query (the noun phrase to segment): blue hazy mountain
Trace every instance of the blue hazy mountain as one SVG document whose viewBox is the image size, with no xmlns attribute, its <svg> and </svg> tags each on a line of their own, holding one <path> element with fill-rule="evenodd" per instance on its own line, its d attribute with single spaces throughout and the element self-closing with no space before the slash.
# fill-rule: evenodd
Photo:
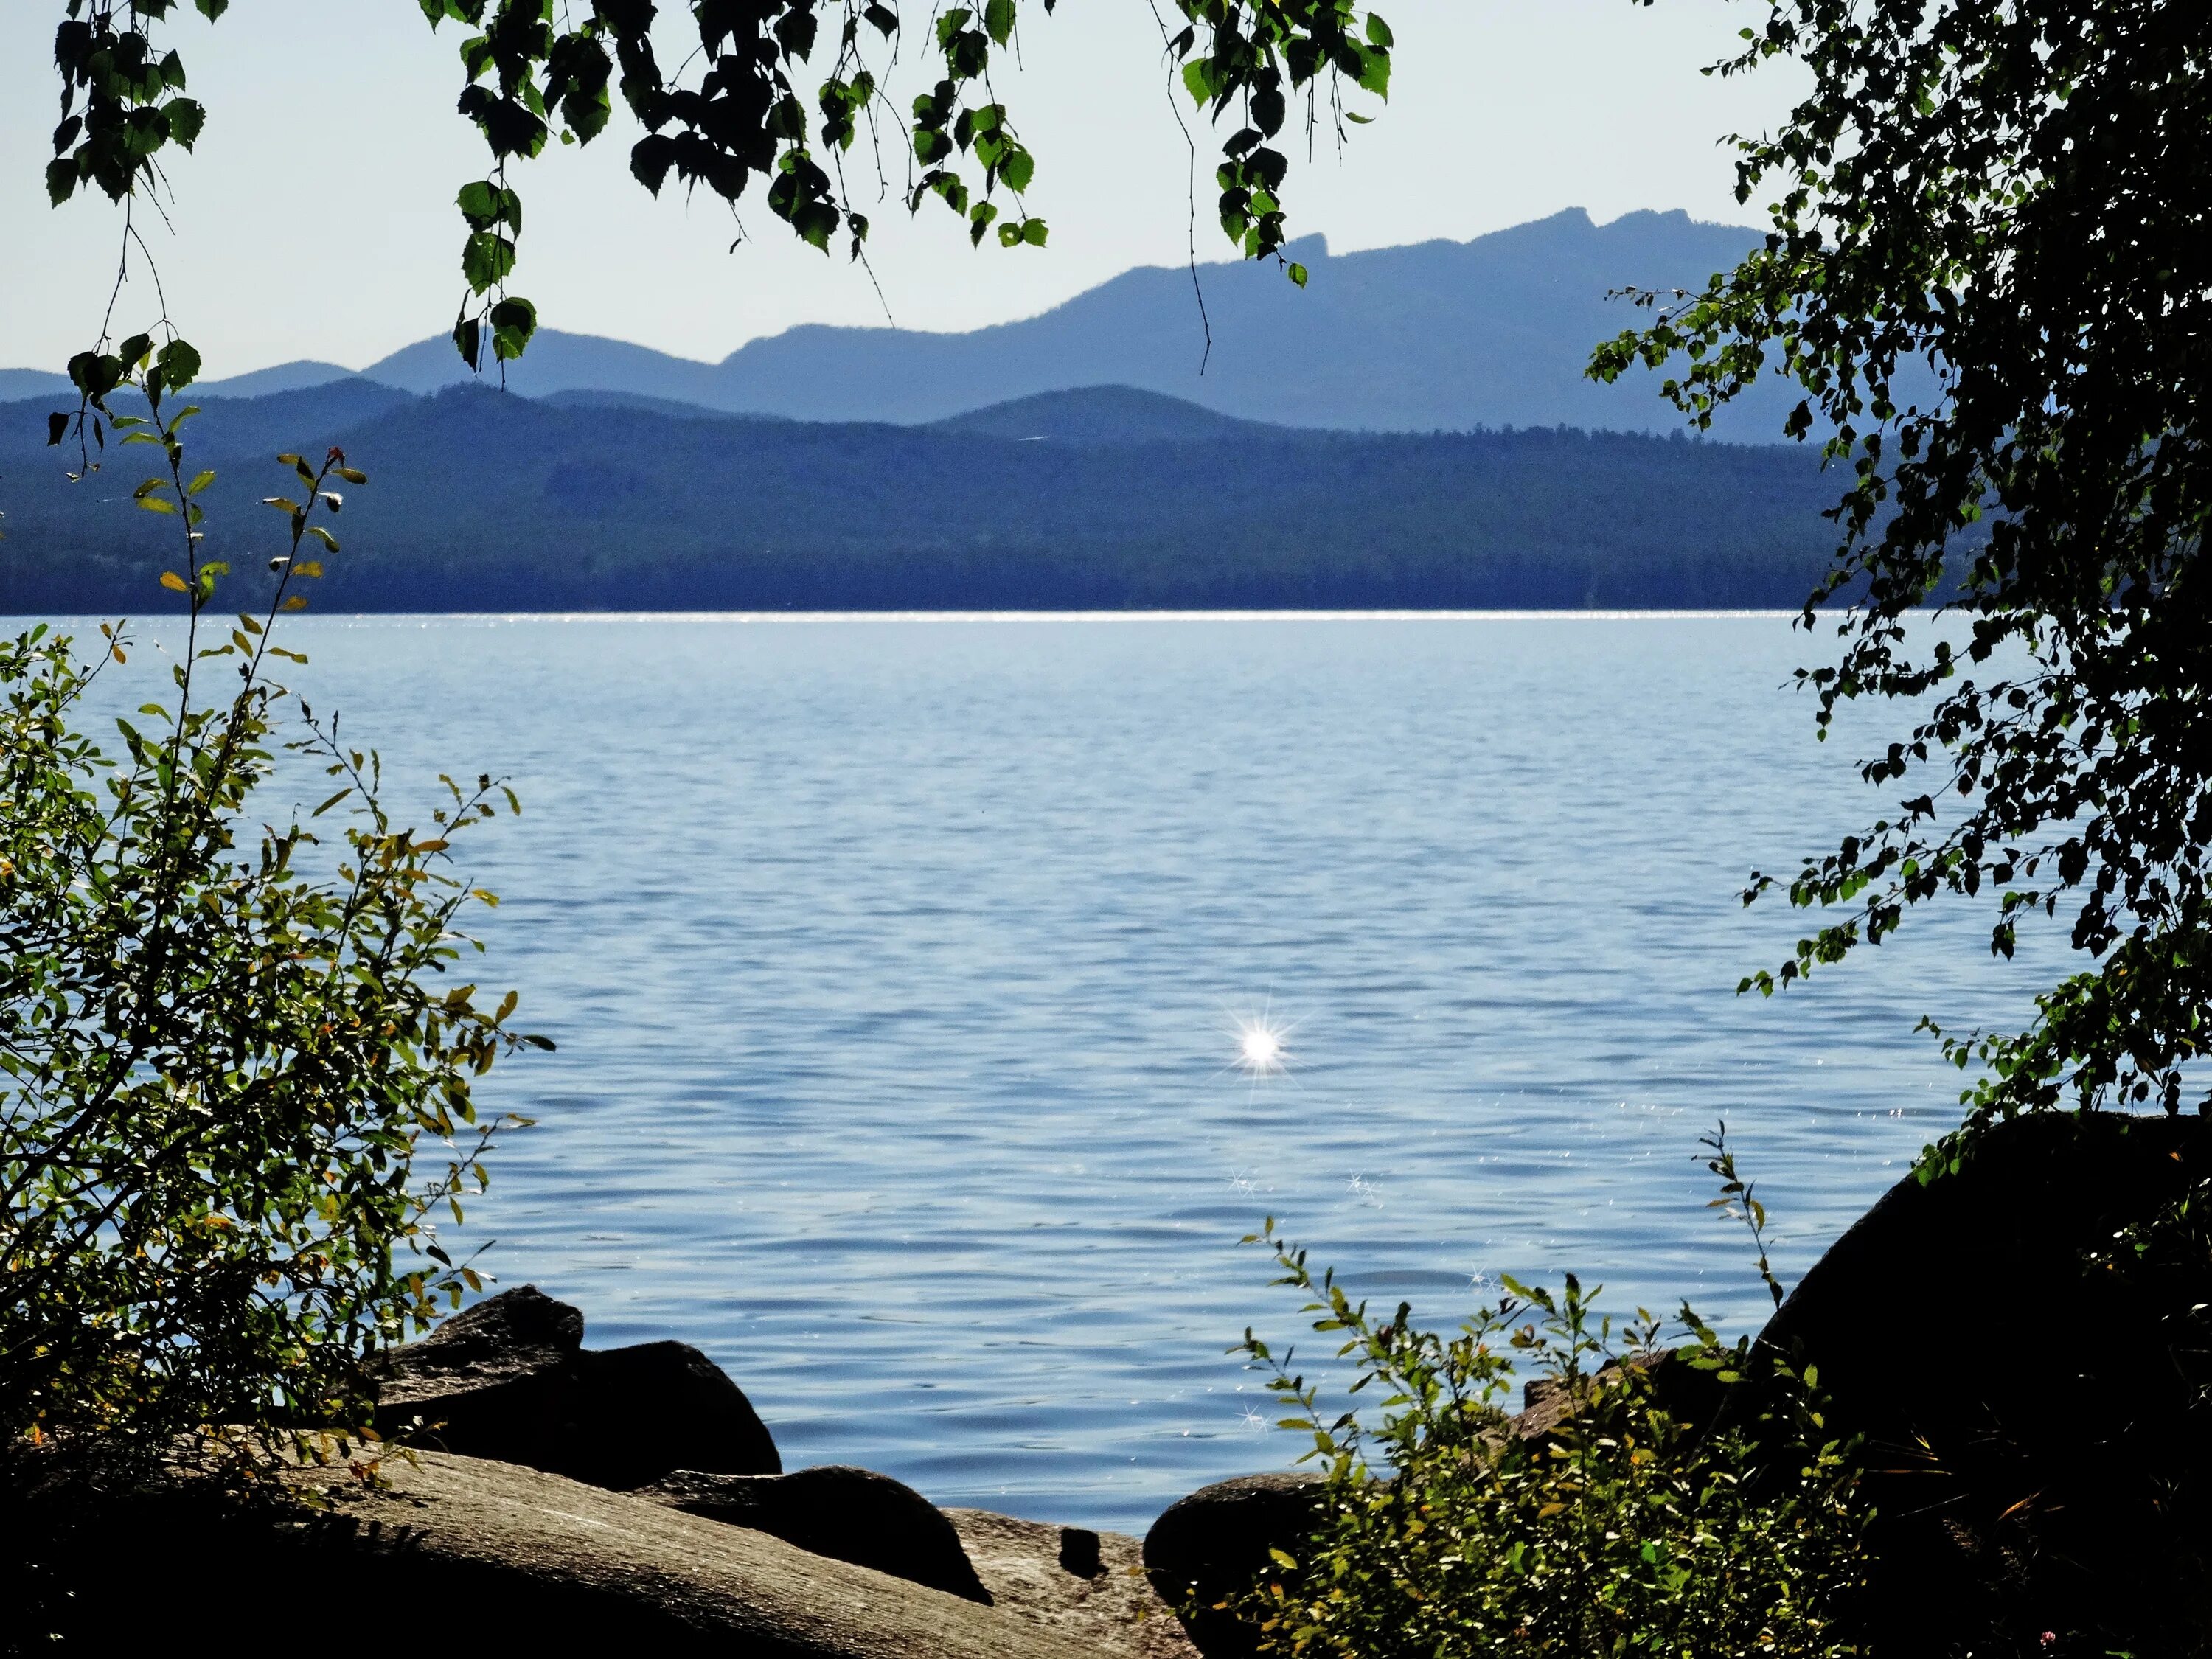
<svg viewBox="0 0 2212 1659">
<path fill-rule="evenodd" d="M 1279 435 L 1285 428 L 1222 415 L 1177 398 L 1123 386 L 1096 386 L 1037 394 L 994 404 L 930 423 L 933 429 L 1024 441 L 1056 441 L 1091 444 L 1166 441 L 1200 441 L 1237 437 L 1260 439 Z"/>
<path fill-rule="evenodd" d="M 203 398 L 190 465 L 214 469 L 205 548 L 231 567 L 224 603 L 253 604 L 285 521 L 258 503 L 291 482 L 275 454 L 341 446 L 372 482 L 349 491 L 316 605 L 336 610 L 1020 609 L 1194 607 L 1720 607 L 1796 605 L 1817 581 L 1834 532 L 1820 514 L 1839 488 L 1803 447 L 1748 446 L 1556 428 L 1455 434 L 1353 433 L 1249 423 L 1141 390 L 1107 387 L 1034 396 L 938 425 L 813 422 L 628 405 L 575 393 L 532 399 L 471 386 L 420 398 L 359 378 L 254 399 Z M 73 613 L 174 608 L 157 578 L 175 562 L 175 521 L 132 510 L 140 453 L 108 451 L 104 470 L 72 485 L 75 448 L 47 449 L 44 401 L 0 405 L 0 499 L 9 538 L 0 558 L 0 613 Z"/>
<path fill-rule="evenodd" d="M 206 382 L 194 389 L 194 397 L 217 396 L 240 399 L 313 388 L 353 377 L 353 371 L 338 365 L 310 360 L 299 360 L 218 380 Z"/>
<path fill-rule="evenodd" d="M 1290 250 L 1311 272 L 1308 289 L 1295 289 L 1273 264 L 1211 264 L 1200 269 L 1212 352 L 1187 268 L 1134 269 L 1036 317 L 963 333 L 809 325 L 752 342 L 718 363 L 691 361 L 623 342 L 546 329 L 505 375 L 506 389 L 530 397 L 592 392 L 647 403 L 812 421 L 926 423 L 1042 393 L 1110 385 L 1172 397 L 1228 416 L 1299 428 L 1413 431 L 1553 426 L 1668 432 L 1680 424 L 1648 376 L 1607 388 L 1583 375 L 1591 347 L 1646 315 L 1607 295 L 1624 287 L 1687 288 L 1733 264 L 1759 240 L 1752 229 L 1696 222 L 1682 213 L 1635 212 L 1601 227 L 1574 210 L 1467 242 L 1438 241 L 1334 256 L 1317 236 Z M 470 378 L 442 336 L 406 348 L 361 371 L 368 378 L 417 394 L 439 391 Z M 1778 381 L 1723 416 L 1715 434 L 1741 441 L 1772 441 L 1796 397 Z M 335 365 L 295 363 L 203 386 L 195 395 L 242 396 L 310 386 L 343 375 Z M 0 396 L 40 396 L 40 388 L 0 380 Z"/>
<path fill-rule="evenodd" d="M 1382 430 L 1459 430 L 1514 425 L 1664 431 L 1679 423 L 1646 376 L 1640 384 L 1601 387 L 1582 374 L 1593 344 L 1638 322 L 1639 313 L 1607 295 L 1624 287 L 1689 287 L 1735 264 L 1759 239 L 1751 229 L 1695 222 L 1684 213 L 1632 213 L 1602 227 L 1577 210 L 1481 238 L 1332 255 L 1318 236 L 1289 250 L 1311 273 L 1306 289 L 1293 288 L 1273 265 L 1218 264 L 1200 268 L 1212 352 L 1188 269 L 1134 269 L 1036 317 L 964 333 L 811 325 L 752 342 L 717 364 L 687 361 L 622 343 L 548 331 L 507 374 L 507 388 L 527 396 L 588 387 L 804 420 L 930 422 L 988 404 L 1084 386 L 1116 385 L 1174 396 L 1225 415 L 1291 426 Z M 368 377 L 420 392 L 460 383 L 467 373 L 442 338 L 414 345 L 363 370 Z M 1779 385 L 1725 420 L 1730 436 L 1772 439 L 1793 401 Z"/>
<path fill-rule="evenodd" d="M 17 368 L 0 368 L 0 402 L 11 402 L 29 398 L 52 398 L 75 395 L 67 376 L 43 371 Z"/>
</svg>

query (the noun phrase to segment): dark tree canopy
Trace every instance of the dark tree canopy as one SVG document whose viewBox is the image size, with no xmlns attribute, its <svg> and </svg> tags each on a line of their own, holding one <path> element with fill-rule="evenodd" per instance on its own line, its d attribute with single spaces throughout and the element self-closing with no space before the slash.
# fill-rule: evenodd
<svg viewBox="0 0 2212 1659">
<path fill-rule="evenodd" d="M 2009 956 L 2023 921 L 2064 915 L 2092 964 L 2040 996 L 2032 1029 L 2008 1038 L 1946 1043 L 1957 1063 L 1990 1068 L 1973 1097 L 1977 1119 L 2058 1103 L 2182 1106 L 2212 994 L 2212 735 L 2204 708 L 2212 648 L 2200 554 L 2212 496 L 2212 9 L 2196 0 L 1776 0 L 1727 74 L 1786 56 L 1810 66 L 1815 84 L 1777 135 L 1741 144 L 1739 199 L 1775 192 L 1765 246 L 1700 293 L 1668 297 L 1655 326 L 1601 350 L 1596 373 L 1687 357 L 1670 392 L 1698 422 L 1761 373 L 1779 370 L 1804 390 L 1794 431 L 1832 430 L 1829 456 L 1852 469 L 1832 574 L 1811 604 L 1850 593 L 1838 661 L 1807 672 L 1824 735 L 1839 702 L 1871 695 L 1923 700 L 1910 736 L 1863 764 L 1867 780 L 1900 793 L 1896 809 L 1788 884 L 1793 903 L 1836 911 L 1778 969 L 1747 982 L 1766 991 L 1891 933 L 1910 907 L 1944 894 L 1995 896 L 1994 950 Z M 1937 371 L 1940 396 L 1900 407 L 1892 388 L 1914 358 Z M 1933 627 L 1910 614 L 1934 604 L 1960 625 Z"/>
</svg>

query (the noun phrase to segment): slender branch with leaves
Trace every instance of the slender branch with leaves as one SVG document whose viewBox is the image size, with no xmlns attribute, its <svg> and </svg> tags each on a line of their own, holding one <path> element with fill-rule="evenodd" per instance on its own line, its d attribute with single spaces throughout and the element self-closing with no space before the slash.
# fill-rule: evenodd
<svg viewBox="0 0 2212 1659">
<path fill-rule="evenodd" d="M 94 680 L 127 660 L 128 631 L 112 624 L 89 659 L 40 626 L 0 648 L 0 1449 L 47 1442 L 107 1457 L 172 1455 L 182 1436 L 247 1456 L 295 1444 L 306 1426 L 361 1432 L 370 1405 L 359 1363 L 482 1283 L 439 1239 L 439 1216 L 459 1222 L 494 1133 L 520 1120 L 478 1115 L 471 1086 L 501 1054 L 550 1042 L 510 1028 L 514 994 L 488 1004 L 459 969 L 482 946 L 463 930 L 465 908 L 493 901 L 453 871 L 453 842 L 515 799 L 493 779 L 453 782 L 421 828 L 397 818 L 380 793 L 380 766 L 303 706 L 284 736 L 286 689 L 267 678 L 271 659 L 307 659 L 273 639 L 279 615 L 305 605 L 295 586 L 321 574 L 301 550 L 338 550 L 327 520 L 368 477 L 334 449 L 319 464 L 283 456 L 295 489 L 268 499 L 290 526 L 264 602 L 210 641 L 210 611 L 228 565 L 202 556 L 204 471 L 186 477 L 177 358 L 135 340 L 96 411 L 123 444 L 157 446 L 165 466 L 137 489 L 139 507 L 177 520 L 180 567 L 161 578 L 189 606 L 172 697 L 115 720 L 119 750 L 103 749 L 84 729 Z M 337 787 L 315 809 L 254 825 L 250 815 L 288 753 L 287 775 L 319 766 Z M 211 698 L 201 682 L 221 664 L 236 681 Z M 148 413 L 115 412 L 127 390 Z"/>
<path fill-rule="evenodd" d="M 757 179 L 771 212 L 804 241 L 826 252 L 841 238 L 853 258 L 862 258 L 872 218 L 848 190 L 842 161 L 863 130 L 898 129 L 911 163 L 902 203 L 913 213 L 934 198 L 959 216 L 973 242 L 1043 247 L 1048 224 L 1029 204 L 1038 161 L 994 84 L 994 69 L 1017 53 L 1024 7 L 1052 14 L 1057 0 L 1000 0 L 929 9 L 919 89 L 901 102 L 891 86 L 913 9 L 896 0 L 696 0 L 679 30 L 653 0 L 592 0 L 572 9 L 547 0 L 416 0 L 430 26 L 461 25 L 459 112 L 483 137 L 491 166 L 459 191 L 465 292 L 452 336 L 472 368 L 521 356 L 538 327 L 537 307 L 510 289 L 524 219 L 514 170 L 553 144 L 589 144 L 610 128 L 617 96 L 640 129 L 629 150 L 632 175 L 656 196 L 672 180 L 737 207 Z M 1387 99 L 1394 38 L 1386 21 L 1350 0 L 1171 0 L 1183 26 L 1161 33 L 1186 95 L 1210 120 L 1228 125 L 1216 174 L 1221 229 L 1245 258 L 1274 257 L 1301 286 L 1308 273 L 1280 253 L 1289 237 L 1283 191 L 1291 163 L 1281 140 L 1298 103 L 1309 139 L 1322 121 L 1320 89 L 1328 87 L 1329 124 L 1340 138 L 1343 85 Z M 89 188 L 119 202 L 159 190 L 165 156 L 198 143 L 209 113 L 188 92 L 184 62 L 160 37 L 180 8 L 175 0 L 65 0 L 54 52 L 64 90 L 46 184 L 56 205 Z M 82 397 L 93 400 L 112 386 L 104 340 L 70 366 Z M 191 0 L 210 23 L 228 12 L 228 0 Z"/>
<path fill-rule="evenodd" d="M 1249 1329 L 1239 1348 L 1290 1412 L 1279 1425 L 1310 1440 L 1304 1458 L 1321 1471 L 1311 1534 L 1302 1547 L 1278 1550 L 1259 1584 L 1222 1605 L 1261 1631 L 1263 1652 L 1359 1659 L 1499 1659 L 1640 1653 L 1826 1658 L 1856 1651 L 1847 1626 L 1866 1568 L 1855 1443 L 1827 1428 L 1816 1373 L 1743 1339 L 1728 1345 L 1686 1304 L 1677 1346 L 1667 1345 L 1665 1322 L 1644 1311 L 1618 1327 L 1572 1273 L 1557 1291 L 1504 1278 L 1505 1294 L 1448 1334 L 1421 1328 L 1403 1301 L 1383 1320 L 1277 1233 L 1272 1218 L 1253 1239 L 1274 1252 L 1282 1284 L 1304 1295 L 1313 1328 L 1336 1341 L 1334 1364 L 1354 1368 L 1346 1410 L 1328 1415 L 1319 1387 Z M 1506 1403 L 1518 1382 L 1546 1407 L 1516 1419 Z M 1724 1206 L 1752 1201 L 1730 1164 Z M 1379 1417 L 1362 1419 L 1361 1395 Z"/>
</svg>

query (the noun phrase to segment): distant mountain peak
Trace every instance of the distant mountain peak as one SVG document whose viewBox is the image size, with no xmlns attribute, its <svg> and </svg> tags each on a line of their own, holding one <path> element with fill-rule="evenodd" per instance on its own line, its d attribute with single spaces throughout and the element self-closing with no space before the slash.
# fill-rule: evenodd
<svg viewBox="0 0 2212 1659">
<path fill-rule="evenodd" d="M 1283 251 L 1312 272 L 1305 289 L 1285 282 L 1273 261 L 1206 263 L 1198 268 L 1204 311 L 1185 265 L 1133 268 L 1038 315 L 961 333 L 809 324 L 750 342 L 717 363 L 678 357 L 631 343 L 542 328 L 526 358 L 507 367 L 504 384 L 518 393 L 802 420 L 929 424 L 1050 394 L 1112 386 L 1172 399 L 1218 417 L 1318 428 L 1434 431 L 1510 426 L 1669 431 L 1681 423 L 1648 374 L 1601 386 L 1583 374 L 1594 345 L 1640 320 L 1615 292 L 1699 284 L 1758 245 L 1756 230 L 1697 222 L 1681 210 L 1629 211 L 1600 227 L 1581 206 L 1476 238 L 1338 252 L 1316 232 Z M 431 393 L 471 378 L 442 336 L 401 349 L 362 372 L 368 378 L 412 393 Z M 1777 438 L 1796 397 L 1778 380 L 1755 389 L 1721 413 L 1715 435 L 1753 442 Z M 345 377 L 334 364 L 287 364 L 204 388 L 218 396 L 303 387 Z M 52 383 L 21 372 L 0 371 L 22 397 Z"/>
<path fill-rule="evenodd" d="M 995 404 L 933 422 L 932 429 L 1018 441 L 1051 441 L 1088 445 L 1201 441 L 1251 435 L 1282 436 L 1283 428 L 1223 415 L 1187 400 L 1126 386 L 1097 386 L 1041 393 Z"/>
</svg>

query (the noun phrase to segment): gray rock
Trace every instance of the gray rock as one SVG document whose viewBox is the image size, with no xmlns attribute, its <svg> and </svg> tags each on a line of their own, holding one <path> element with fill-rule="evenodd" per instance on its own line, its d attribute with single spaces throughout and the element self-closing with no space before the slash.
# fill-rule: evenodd
<svg viewBox="0 0 2212 1659">
<path fill-rule="evenodd" d="M 300 1470 L 290 1483 L 314 1490 L 322 1509 L 252 1508 L 198 1480 L 81 1510 L 48 1563 L 58 1581 L 70 1584 L 65 1635 L 88 1652 L 155 1651 L 204 1617 L 230 1652 L 280 1653 L 307 1646 L 320 1656 L 381 1656 L 418 1638 L 435 1652 L 641 1653 L 768 1659 L 1098 1659 L 1099 1652 L 1000 1611 L 797 1548 L 763 1532 L 722 1524 L 631 1494 L 612 1492 L 520 1466 L 426 1450 L 384 1463 L 389 1489 L 378 1492 L 337 1471 Z M 308 1586 L 329 1587 L 328 1598 L 302 1601 Z M 115 1575 L 128 1563 L 128 1594 Z M 210 1585 L 230 1586 L 211 1604 Z"/>
<path fill-rule="evenodd" d="M 562 1431 L 578 1436 L 553 1471 L 617 1490 L 633 1490 L 679 1469 L 739 1475 L 774 1475 L 782 1468 L 772 1437 L 738 1384 L 696 1348 L 673 1340 L 579 1352 L 574 1416 Z"/>
<path fill-rule="evenodd" d="M 1096 1533 L 1018 1519 L 981 1510 L 952 1507 L 944 1511 L 957 1531 L 968 1556 L 1000 1609 L 1031 1622 L 1073 1643 L 1097 1659 L 1199 1659 L 1180 1623 L 1152 1589 L 1143 1571 L 1141 1540 L 1115 1533 Z M 1097 1540 L 1100 1570 L 1092 1575 L 1071 1571 L 1063 1563 L 1072 1534 Z"/>
<path fill-rule="evenodd" d="M 1991 1130 L 1959 1170 L 1924 1183 L 1908 1175 L 1809 1268 L 1761 1335 L 1761 1345 L 1817 1367 L 1832 1426 L 1867 1437 L 1875 1572 L 1869 1595 L 1874 1650 L 1997 1650 L 2021 1632 L 2033 1651 L 2048 1630 L 2062 1651 L 2197 1652 L 2212 1644 L 2212 1418 L 2204 1403 L 2212 1383 L 2212 1288 L 2200 1232 L 2192 1250 L 2142 1258 L 2114 1243 L 2120 1231 L 2161 1214 L 2212 1180 L 2212 1121 L 2102 1115 L 2024 1117 Z"/>
<path fill-rule="evenodd" d="M 444 1392 L 492 1387 L 560 1363 L 580 1350 L 585 1321 L 580 1310 L 546 1296 L 533 1285 L 525 1285 L 493 1296 L 446 1320 L 423 1339 L 384 1356 L 389 1389 L 396 1392 Z"/>
<path fill-rule="evenodd" d="M 390 1439 L 531 1467 L 619 1491 L 646 1485 L 680 1468 L 719 1474 L 774 1474 L 781 1469 L 774 1441 L 739 1388 L 698 1350 L 679 1342 L 657 1342 L 606 1351 L 582 1349 L 583 1318 L 580 1311 L 525 1285 L 481 1302 L 447 1322 L 425 1340 L 386 1353 L 376 1368 L 378 1429 Z"/>
<path fill-rule="evenodd" d="M 920 1492 L 887 1476 L 857 1468 L 825 1465 L 782 1475 L 751 1476 L 678 1472 L 638 1491 L 638 1495 L 696 1516 L 772 1534 L 803 1550 L 876 1571 L 986 1605 L 992 1600 L 964 1552 L 953 1524 Z"/>
<path fill-rule="evenodd" d="M 1321 1486 L 1318 1474 L 1298 1472 L 1256 1474 L 1208 1486 L 1177 1501 L 1158 1518 L 1144 1540 L 1143 1564 L 1155 1589 L 1178 1613 L 1193 1643 L 1209 1659 L 1242 1659 L 1258 1651 L 1259 1629 L 1218 1604 L 1255 1588 L 1271 1567 L 1271 1549 L 1298 1554 L 1312 1530 Z"/>
</svg>

